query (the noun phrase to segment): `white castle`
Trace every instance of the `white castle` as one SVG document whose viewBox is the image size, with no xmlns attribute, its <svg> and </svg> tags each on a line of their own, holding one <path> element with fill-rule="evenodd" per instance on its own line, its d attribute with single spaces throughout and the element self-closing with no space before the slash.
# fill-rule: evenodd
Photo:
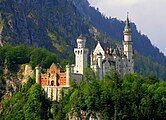
<svg viewBox="0 0 166 120">
<path fill-rule="evenodd" d="M 47 70 L 47 74 L 41 74 L 40 67 L 36 67 L 36 82 L 40 84 L 44 89 L 46 97 L 50 98 L 53 100 L 59 100 L 60 92 L 59 92 L 62 88 L 66 88 L 70 87 L 70 81 L 73 79 L 79 81 L 83 80 L 83 73 L 84 69 L 88 67 L 88 56 L 89 50 L 85 47 L 86 41 L 86 39 L 82 36 L 80 36 L 77 40 L 77 48 L 74 48 L 75 60 L 75 65 L 66 65 L 66 72 L 57 64 L 58 65 L 52 64 L 50 68 L 50 69 Z M 129 20 L 127 16 L 126 24 L 124 30 L 124 36 L 123 47 L 118 47 L 114 49 L 111 48 L 104 51 L 99 41 L 96 47 L 90 55 L 90 65 L 91 69 L 95 72 L 99 80 L 102 80 L 105 75 L 112 69 L 114 69 L 119 72 L 122 78 L 125 74 L 134 72 L 134 63 L 133 52 L 132 43 L 133 45 L 132 38 L 132 32 L 129 24 Z"/>
<path fill-rule="evenodd" d="M 125 74 L 134 72 L 134 61 L 132 43 L 133 45 L 132 38 L 132 32 L 129 24 L 129 20 L 127 16 L 127 18 L 126 23 L 124 31 L 124 36 L 123 47 L 118 47 L 114 49 L 110 48 L 105 51 L 104 50 L 99 41 L 96 47 L 90 55 L 90 66 L 92 70 L 94 70 L 95 73 L 99 80 L 102 80 L 105 75 L 112 69 L 114 69 L 119 72 L 122 78 Z M 75 65 L 69 66 L 67 67 L 72 69 L 69 70 L 71 75 L 68 75 L 72 78 L 73 78 L 77 80 L 80 79 L 83 74 L 83 70 L 88 67 L 87 66 L 88 49 L 86 48 L 85 47 L 86 39 L 81 36 L 77 39 L 77 48 L 74 49 L 75 59 Z M 79 78 L 77 77 L 80 76 Z"/>
</svg>

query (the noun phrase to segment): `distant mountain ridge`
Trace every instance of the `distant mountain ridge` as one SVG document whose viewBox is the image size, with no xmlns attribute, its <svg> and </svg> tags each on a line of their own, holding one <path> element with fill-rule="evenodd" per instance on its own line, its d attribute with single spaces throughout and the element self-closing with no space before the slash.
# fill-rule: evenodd
<svg viewBox="0 0 166 120">
<path fill-rule="evenodd" d="M 120 21 L 115 18 L 108 18 L 104 16 L 97 10 L 93 7 L 90 6 L 87 0 L 25 0 L 0 0 L 0 43 L 12 45 L 16 46 L 22 44 L 30 46 L 46 48 L 48 50 L 56 53 L 60 55 L 63 59 L 69 58 L 73 58 L 73 49 L 76 45 L 76 38 L 82 33 L 87 39 L 87 46 L 91 52 L 99 39 L 104 46 L 108 46 L 118 44 L 122 42 L 123 38 L 124 22 Z M 166 80 L 166 57 L 160 52 L 158 48 L 153 46 L 147 36 L 143 35 L 137 31 L 136 25 L 133 23 L 131 23 L 131 28 L 132 26 L 134 48 L 137 52 L 136 53 L 137 60 L 135 65 L 135 69 L 139 74 L 146 75 L 152 73 Z M 155 66 L 153 70 L 149 69 L 150 65 L 145 63 L 149 61 L 154 66 Z M 145 69 L 148 72 L 140 72 Z M 146 65 L 142 65 L 143 62 Z"/>
<path fill-rule="evenodd" d="M 82 2 L 81 2 L 77 0 L 70 0 L 74 2 L 75 6 L 79 9 L 81 13 L 87 17 L 94 26 L 103 32 L 115 39 L 121 41 L 123 40 L 123 32 L 125 24 L 124 22 L 119 20 L 115 18 L 107 17 L 102 15 L 102 13 L 101 13 L 93 7 L 91 7 L 87 0 L 82 0 Z M 135 50 L 136 50 L 142 55 L 150 57 L 151 59 L 165 66 L 166 66 L 166 56 L 161 52 L 160 52 L 159 48 L 156 47 L 152 45 L 149 38 L 146 35 L 142 34 L 138 31 L 136 26 L 135 23 L 131 23 L 132 34 L 133 42 L 133 46 Z"/>
</svg>

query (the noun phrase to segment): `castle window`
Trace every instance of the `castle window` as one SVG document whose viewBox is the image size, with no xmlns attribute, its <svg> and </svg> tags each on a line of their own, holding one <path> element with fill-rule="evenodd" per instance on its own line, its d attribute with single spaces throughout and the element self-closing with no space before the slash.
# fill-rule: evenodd
<svg viewBox="0 0 166 120">
<path fill-rule="evenodd" d="M 51 84 L 51 86 L 54 86 L 54 81 L 52 79 Z"/>
</svg>

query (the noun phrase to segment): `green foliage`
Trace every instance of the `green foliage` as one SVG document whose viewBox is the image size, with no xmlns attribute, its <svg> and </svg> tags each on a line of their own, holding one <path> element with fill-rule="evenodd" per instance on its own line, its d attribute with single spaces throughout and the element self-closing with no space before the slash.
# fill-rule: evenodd
<svg viewBox="0 0 166 120">
<path fill-rule="evenodd" d="M 46 68 L 50 67 L 50 66 L 54 61 L 56 64 L 57 60 L 57 56 L 55 54 L 51 53 L 44 49 L 40 48 L 39 49 L 35 49 L 31 52 L 30 61 L 31 66 L 34 68 L 37 66 L 35 65 L 38 65 L 44 68 Z"/>
<path fill-rule="evenodd" d="M 85 68 L 83 72 L 84 74 L 84 80 L 88 83 L 91 81 L 96 79 L 97 78 L 94 72 L 91 68 L 86 68 L 86 70 Z"/>
<path fill-rule="evenodd" d="M 20 45 L 20 46 L 13 47 L 9 46 L 0 47 L 0 54 L 1 58 L 0 56 L 1 65 L 4 66 L 8 66 L 6 67 L 10 70 L 16 70 L 18 68 L 18 64 L 21 64 L 28 63 L 30 59 L 29 56 L 30 56 L 30 52 L 32 48 L 30 46 L 29 48 L 24 45 Z"/>
<path fill-rule="evenodd" d="M 105 76 L 104 80 L 100 81 L 93 78 L 88 83 L 86 79 L 79 83 L 73 82 L 69 90 L 67 95 L 64 95 L 62 101 L 58 104 L 56 102 L 56 113 L 60 112 L 64 116 L 68 116 L 70 112 L 73 112 L 75 116 L 80 117 L 81 115 L 81 111 L 85 111 L 88 114 L 92 114 L 96 116 L 100 114 L 103 120 L 109 120 L 116 119 L 120 120 L 127 119 L 135 120 L 135 119 L 139 120 L 146 119 L 150 120 L 153 119 L 165 119 L 166 112 L 165 108 L 166 102 L 166 92 L 165 85 L 166 87 L 166 82 L 159 81 L 159 79 L 153 75 L 146 77 L 141 77 L 136 74 L 127 74 L 122 80 L 117 72 L 113 70 Z M 89 72 L 85 74 L 89 77 Z M 57 120 L 63 119 L 61 118 L 57 118 Z M 61 109 L 57 108 L 59 105 Z"/>
<path fill-rule="evenodd" d="M 8 0 L 1 0 L 1 15 L 2 23 L 3 27 L 1 35 L 2 39 L 2 43 L 13 45 L 18 45 L 23 44 L 31 46 L 38 47 L 46 48 L 47 50 L 56 52 L 60 56 L 68 60 L 61 61 L 62 67 L 65 68 L 66 63 L 73 63 L 73 49 L 76 45 L 76 39 L 81 33 L 87 38 L 87 42 L 86 46 L 91 50 L 96 44 L 97 39 L 102 43 L 104 48 L 105 48 L 121 43 L 123 39 L 124 22 L 117 19 L 105 16 L 93 7 L 89 6 L 88 0 L 57 0 L 43 1 L 39 0 L 27 2 L 23 0 L 20 7 L 20 2 Z M 154 47 L 146 35 L 142 35 L 137 29 L 135 24 L 131 23 L 132 34 L 133 42 L 133 48 L 141 54 L 135 57 L 135 70 L 141 75 L 146 76 L 152 73 L 163 80 L 166 80 L 166 58 L 163 53 L 160 52 L 158 48 Z M 8 68 L 14 69 L 18 67 L 16 63 L 21 63 L 26 61 L 33 60 L 31 62 L 33 69 L 39 60 L 42 67 L 48 67 L 55 57 L 54 55 L 50 55 L 49 58 L 42 58 L 48 53 L 42 54 L 36 54 L 37 50 L 34 51 L 35 55 L 30 58 L 26 59 L 29 54 L 25 54 L 19 57 L 20 52 L 24 52 L 24 48 L 23 51 L 17 52 L 13 50 L 7 53 L 8 56 L 5 62 L 8 64 Z M 0 65 L 2 62 L 4 56 L 0 56 Z M 21 58 L 25 55 L 24 59 Z M 47 60 L 48 64 L 45 64 Z"/>
<path fill-rule="evenodd" d="M 23 64 L 30 63 L 33 68 L 34 68 L 38 65 L 39 65 L 44 68 L 48 68 L 54 61 L 56 64 L 58 58 L 56 54 L 50 52 L 45 49 L 41 48 L 37 48 L 29 47 L 24 45 L 20 45 L 15 47 L 9 46 L 0 47 L 0 62 L 1 66 L 6 67 L 10 70 L 12 71 L 16 71 L 18 69 L 19 65 Z"/>
<path fill-rule="evenodd" d="M 6 82 L 3 77 L 1 73 L 0 74 L 0 102 L 2 97 L 5 93 L 5 86 Z"/>
<path fill-rule="evenodd" d="M 32 85 L 32 86 L 29 91 L 29 94 L 28 99 L 26 103 L 23 108 L 24 113 L 25 117 L 26 120 L 28 120 L 37 119 L 37 120 L 41 119 L 42 113 L 42 101 L 44 96 L 43 93 L 41 86 L 39 84 L 36 84 Z"/>
<path fill-rule="evenodd" d="M 110 120 L 114 119 L 123 120 L 129 119 L 133 120 L 138 119 L 136 120 L 148 119 L 146 120 L 157 119 L 164 120 L 166 113 L 165 106 L 166 108 L 166 82 L 160 81 L 156 76 L 152 75 L 145 77 L 141 77 L 137 74 L 127 74 L 122 80 L 117 72 L 113 70 L 108 73 L 102 81 L 96 79 L 93 75 L 95 73 L 88 73 L 92 70 L 88 69 L 85 72 L 85 76 L 87 76 L 84 80 L 79 83 L 72 81 L 69 89 L 66 95 L 65 93 L 64 95 L 65 89 L 62 90 L 62 98 L 59 102 L 55 101 L 51 102 L 44 98 L 43 90 L 40 85 L 34 84 L 34 80 L 30 79 L 27 84 L 24 84 L 20 92 L 14 94 L 10 100 L 1 102 L 3 110 L 0 119 L 8 120 L 9 118 L 16 119 L 52 119 L 57 120 L 68 119 L 70 113 L 77 117 L 81 117 L 82 110 L 88 115 L 92 115 L 96 116 L 100 114 L 101 118 L 104 120 Z"/>
<path fill-rule="evenodd" d="M 71 64 L 69 65 L 74 64 L 74 58 L 69 56 L 67 59 L 64 59 L 60 61 L 60 63 L 63 69 L 64 68 L 65 69 L 67 64 Z"/>
<path fill-rule="evenodd" d="M 49 113 L 49 111 L 47 111 L 50 104 L 47 99 L 45 99 L 44 95 L 43 90 L 40 85 L 36 84 L 34 84 L 34 80 L 30 79 L 27 84 L 24 84 L 21 90 L 13 95 L 11 99 L 7 101 L 5 100 L 1 101 L 3 111 L 0 117 L 0 119 L 9 120 L 9 119 L 16 120 L 20 119 L 21 120 L 27 120 L 38 119 L 36 120 L 43 119 L 48 119 L 47 113 L 48 115 Z"/>
</svg>

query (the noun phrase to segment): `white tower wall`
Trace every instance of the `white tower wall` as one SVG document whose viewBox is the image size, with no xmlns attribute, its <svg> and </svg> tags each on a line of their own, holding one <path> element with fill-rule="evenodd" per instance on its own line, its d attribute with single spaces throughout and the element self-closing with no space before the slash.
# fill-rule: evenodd
<svg viewBox="0 0 166 120">
<path fill-rule="evenodd" d="M 86 39 L 81 37 L 80 36 L 77 40 L 77 46 L 78 44 L 77 48 L 74 49 L 75 59 L 75 66 L 74 70 L 76 70 L 74 72 L 76 73 L 83 74 L 83 71 L 86 67 L 87 69 L 88 60 L 87 62 L 88 54 L 88 50 L 89 49 L 85 48 Z"/>
</svg>

